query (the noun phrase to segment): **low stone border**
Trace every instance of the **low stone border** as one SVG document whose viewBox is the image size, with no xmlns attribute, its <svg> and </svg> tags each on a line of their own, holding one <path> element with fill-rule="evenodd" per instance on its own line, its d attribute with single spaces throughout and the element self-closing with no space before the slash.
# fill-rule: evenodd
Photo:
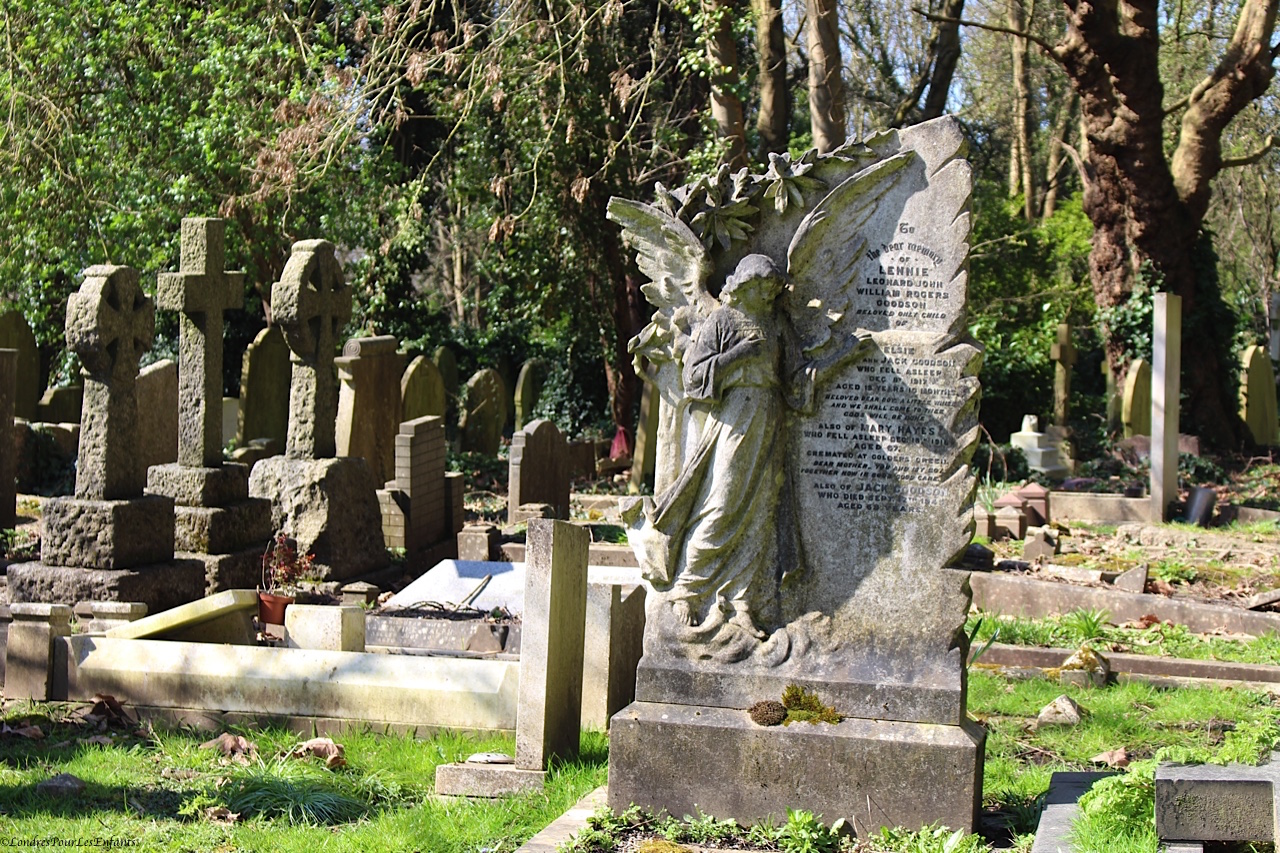
<svg viewBox="0 0 1280 853">
<path fill-rule="evenodd" d="M 1132 675 L 1219 681 L 1227 681 L 1280 691 L 1280 666 L 1162 657 L 1146 655 L 1118 653 L 1104 653 L 1113 673 L 1127 673 Z M 1015 668 L 1033 668 L 1046 669 L 1060 666 L 1076 650 L 1000 644 L 992 644 L 975 663 L 982 665 Z"/>
<path fill-rule="evenodd" d="M 583 797 L 565 813 L 546 827 L 523 845 L 517 849 L 516 853 L 554 853 L 560 845 L 569 840 L 571 836 L 586 826 L 587 819 L 601 806 L 607 805 L 607 786 L 601 786 Z"/>
<path fill-rule="evenodd" d="M 1073 849 L 1070 840 L 1072 823 L 1078 812 L 1078 799 L 1099 780 L 1113 774 L 1104 772 L 1071 772 L 1053 772 L 1030 853 L 1068 853 Z"/>
</svg>

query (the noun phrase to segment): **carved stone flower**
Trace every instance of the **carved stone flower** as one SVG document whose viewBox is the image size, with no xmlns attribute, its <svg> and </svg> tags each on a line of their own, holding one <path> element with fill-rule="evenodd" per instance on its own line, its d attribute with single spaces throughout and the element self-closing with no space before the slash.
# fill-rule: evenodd
<svg viewBox="0 0 1280 853">
<path fill-rule="evenodd" d="M 695 215 L 690 223 L 708 249 L 717 241 L 723 249 L 728 249 L 732 240 L 745 240 L 754 227 L 747 219 L 757 213 L 759 209 L 751 204 L 756 189 L 753 181 L 746 168 L 732 174 L 727 165 L 721 165 L 714 181 L 701 180 L 691 195 L 691 199 L 701 195 L 704 202 L 704 209 Z"/>
<path fill-rule="evenodd" d="M 823 181 L 806 175 L 814 167 L 817 153 L 816 149 L 810 149 L 801 159 L 793 163 L 789 153 L 770 153 L 770 164 L 765 176 L 766 186 L 763 198 L 772 200 L 776 211 L 780 215 L 784 214 L 790 202 L 794 202 L 799 208 L 804 209 L 803 191 L 808 190 L 815 190 L 825 186 Z"/>
</svg>

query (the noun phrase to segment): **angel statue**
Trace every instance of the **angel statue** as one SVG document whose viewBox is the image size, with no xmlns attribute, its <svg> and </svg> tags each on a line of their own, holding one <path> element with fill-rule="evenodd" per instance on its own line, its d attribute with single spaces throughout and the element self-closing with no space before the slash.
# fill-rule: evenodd
<svg viewBox="0 0 1280 853">
<path fill-rule="evenodd" d="M 789 485 L 787 436 L 790 413 L 808 411 L 817 386 L 833 371 L 865 355 L 874 346 L 870 330 L 849 328 L 844 311 L 852 279 L 846 258 L 859 254 L 857 229 L 912 155 L 908 153 L 877 162 L 827 193 L 794 228 L 785 269 L 767 253 L 744 254 L 724 279 L 716 299 L 708 290 L 717 261 L 668 202 L 667 208 L 614 198 L 608 216 L 623 225 L 625 237 L 637 248 L 639 268 L 652 280 L 643 290 L 658 309 L 651 323 L 631 341 L 631 352 L 648 360 L 663 402 L 659 436 L 660 458 L 655 497 L 624 501 L 624 517 L 645 578 L 655 586 L 649 616 L 687 648 L 712 647 L 719 658 L 742 659 L 764 647 L 789 642 L 781 633 L 780 590 L 785 576 L 804 568 L 796 529 L 783 510 Z"/>
</svg>

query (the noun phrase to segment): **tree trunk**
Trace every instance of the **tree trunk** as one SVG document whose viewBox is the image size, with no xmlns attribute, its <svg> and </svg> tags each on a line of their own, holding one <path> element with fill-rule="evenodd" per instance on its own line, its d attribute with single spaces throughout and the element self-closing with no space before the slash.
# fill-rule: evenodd
<svg viewBox="0 0 1280 853">
<path fill-rule="evenodd" d="M 745 131 L 742 101 L 736 91 L 740 78 L 736 43 L 733 32 L 735 5 L 731 0 L 706 0 L 703 11 L 714 16 L 714 28 L 707 41 L 707 54 L 712 66 L 711 79 L 711 112 L 717 128 L 717 136 L 726 141 L 725 161 L 735 170 L 747 166 Z"/>
<path fill-rule="evenodd" d="M 1053 126 L 1049 143 L 1045 176 L 1045 189 L 1041 213 L 1042 219 L 1046 220 L 1052 217 L 1056 208 L 1056 200 L 1061 180 L 1060 174 L 1064 167 L 1063 157 L 1064 145 L 1071 117 L 1075 109 L 1076 95 L 1072 93 L 1060 102 L 1059 110 Z"/>
<path fill-rule="evenodd" d="M 1201 437 L 1222 448 L 1236 448 L 1246 434 L 1235 406 L 1235 388 L 1229 386 L 1222 329 L 1195 327 L 1212 316 L 1220 296 L 1210 283 L 1197 278 L 1194 257 L 1212 180 L 1221 168 L 1221 132 L 1233 117 L 1266 89 L 1274 72 L 1270 45 L 1278 0 L 1245 0 L 1234 35 L 1216 68 L 1191 93 L 1171 168 L 1163 150 L 1164 92 L 1159 73 L 1159 23 L 1157 0 L 1064 0 L 1069 24 L 1066 35 L 1053 50 L 1081 98 L 1082 119 L 1088 143 L 1084 209 L 1095 227 L 1089 268 L 1097 304 L 1110 307 L 1124 302 L 1146 263 L 1162 278 L 1164 289 L 1182 296 L 1186 340 L 1202 340 L 1194 358 L 1183 359 L 1189 405 L 1182 410 Z M 1113 365 L 1124 365 L 1124 343 L 1112 337 L 1106 346 Z"/>
<path fill-rule="evenodd" d="M 1013 35 L 1011 41 L 1014 93 L 1014 133 L 1017 141 L 1018 163 L 1017 177 L 1024 200 L 1024 217 L 1030 222 L 1034 216 L 1035 190 L 1031 138 L 1032 106 L 1028 50 L 1030 45 L 1025 37 Z M 1024 32 L 1031 17 L 1023 7 L 1023 0 L 1007 0 L 1008 27 L 1015 32 Z"/>
<path fill-rule="evenodd" d="M 932 47 L 933 67 L 921 117 L 922 122 L 941 116 L 945 110 L 951 83 L 961 54 L 960 25 L 964 7 L 964 0 L 945 0 L 941 14 L 946 20 L 937 23 Z"/>
<path fill-rule="evenodd" d="M 760 101 L 757 124 L 760 141 L 760 149 L 757 156 L 761 162 L 767 162 L 769 153 L 786 152 L 789 139 L 789 94 L 787 84 L 786 47 L 780 0 L 752 0 L 756 18 L 756 44 L 758 56 L 758 82 Z"/>
<path fill-rule="evenodd" d="M 846 119 L 844 91 L 841 73 L 842 62 L 839 41 L 839 27 L 838 6 L 836 0 L 806 0 L 807 15 L 806 26 L 806 39 L 809 58 L 809 103 L 813 142 L 820 153 L 827 153 L 846 142 Z"/>
</svg>

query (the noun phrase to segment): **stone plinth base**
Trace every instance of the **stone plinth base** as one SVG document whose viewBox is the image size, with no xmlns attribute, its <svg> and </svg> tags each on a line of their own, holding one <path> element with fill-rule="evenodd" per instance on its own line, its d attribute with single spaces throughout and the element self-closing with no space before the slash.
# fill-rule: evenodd
<svg viewBox="0 0 1280 853">
<path fill-rule="evenodd" d="M 55 498 L 47 502 L 44 509 L 41 561 L 47 565 L 116 570 L 168 562 L 174 556 L 174 501 L 169 497 L 148 495 L 128 500 L 95 501 L 70 498 Z M 81 598 L 55 598 L 46 601 L 79 601 Z"/>
<path fill-rule="evenodd" d="M 226 554 L 243 549 L 256 547 L 260 556 L 273 535 L 270 500 L 247 498 L 224 506 L 175 506 L 175 546 L 178 550 L 211 554 Z"/>
<path fill-rule="evenodd" d="M 145 603 L 149 612 L 156 613 L 201 598 L 205 592 L 205 568 L 198 560 L 174 559 L 166 562 L 125 569 L 104 569 L 57 566 L 34 562 L 12 565 L 7 570 L 10 602 L 51 602 L 56 603 L 111 600 Z"/>
<path fill-rule="evenodd" d="M 176 559 L 196 561 L 204 566 L 205 585 L 203 594 L 210 595 L 227 590 L 256 588 L 262 586 L 262 556 L 266 541 L 262 547 L 254 546 L 238 552 L 226 554 L 209 554 L 194 552 L 178 551 L 175 555 Z"/>
<path fill-rule="evenodd" d="M 177 506 L 222 506 L 244 500 L 248 495 L 249 466 L 238 463 L 225 463 L 218 468 L 200 468 L 171 464 L 152 466 L 147 470 L 147 491 L 153 494 L 165 495 L 173 498 Z"/>
<path fill-rule="evenodd" d="M 969 720 L 957 726 L 850 719 L 835 725 L 796 723 L 789 726 L 761 727 L 742 710 L 635 702 L 613 717 L 610 730 L 609 805 L 617 812 L 632 804 L 678 816 L 702 812 L 746 825 L 770 818 L 778 825 L 786 821 L 788 808 L 811 810 L 827 823 L 845 817 L 861 838 L 886 825 L 916 829 L 935 822 L 971 833 L 980 807 L 985 730 Z"/>
<path fill-rule="evenodd" d="M 271 499 L 273 527 L 296 539 L 300 553 L 314 553 L 314 572 L 323 580 L 341 580 L 362 575 L 385 567 L 390 563 L 383 540 L 381 515 L 377 495 L 377 483 L 365 459 L 353 457 L 311 460 L 272 456 L 255 464 L 250 477 L 250 494 L 254 497 Z"/>
<path fill-rule="evenodd" d="M 503 765 L 458 763 L 437 765 L 435 781 L 436 794 L 443 795 L 496 798 L 543 790 L 545 782 L 546 771 L 522 769 L 510 764 Z"/>
</svg>

